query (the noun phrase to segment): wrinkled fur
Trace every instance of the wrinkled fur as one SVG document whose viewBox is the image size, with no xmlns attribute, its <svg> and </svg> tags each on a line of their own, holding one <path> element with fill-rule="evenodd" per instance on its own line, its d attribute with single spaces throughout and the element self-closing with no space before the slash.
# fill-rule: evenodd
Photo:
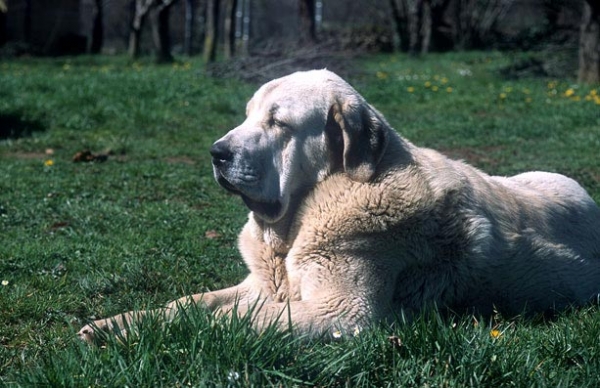
<svg viewBox="0 0 600 388">
<path fill-rule="evenodd" d="M 212 151 L 216 179 L 227 189 L 241 196 L 252 211 L 239 237 L 239 249 L 251 273 L 241 284 L 224 290 L 181 298 L 160 311 L 172 316 L 187 303 L 199 302 L 214 312 L 245 314 L 250 306 L 261 306 L 252 311 L 254 324 L 259 330 L 276 319 L 282 329 L 292 324 L 296 331 L 313 336 L 338 331 L 351 333 L 373 322 L 415 312 L 432 305 L 458 311 L 471 311 L 489 315 L 495 308 L 504 313 L 545 312 L 585 303 L 596 297 L 600 289 L 600 210 L 578 183 L 562 175 L 543 172 L 530 172 L 512 177 L 493 177 L 459 161 L 451 160 L 433 150 L 416 147 L 396 133 L 373 107 L 337 75 L 324 70 L 293 74 L 264 85 L 248 104 L 247 120 L 214 144 Z M 83 327 L 79 335 L 89 341 L 97 328 L 108 329 L 114 324 L 121 326 L 140 312 L 124 314 Z"/>
</svg>

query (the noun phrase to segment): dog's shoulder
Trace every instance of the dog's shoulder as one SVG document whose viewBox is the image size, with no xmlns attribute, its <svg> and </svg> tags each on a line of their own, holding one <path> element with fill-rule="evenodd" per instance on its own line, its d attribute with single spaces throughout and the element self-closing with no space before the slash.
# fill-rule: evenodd
<svg viewBox="0 0 600 388">
<path fill-rule="evenodd" d="M 308 194 L 298 212 L 295 225 L 299 232 L 309 233 L 314 236 L 325 236 L 329 238 L 346 239 L 354 239 L 358 235 L 362 236 L 382 232 L 411 218 L 417 217 L 431 205 L 428 201 L 431 195 L 426 184 L 417 176 L 418 172 L 414 168 L 390 169 L 375 181 L 367 182 L 358 182 L 351 179 L 346 174 L 335 174 L 319 184 Z"/>
</svg>

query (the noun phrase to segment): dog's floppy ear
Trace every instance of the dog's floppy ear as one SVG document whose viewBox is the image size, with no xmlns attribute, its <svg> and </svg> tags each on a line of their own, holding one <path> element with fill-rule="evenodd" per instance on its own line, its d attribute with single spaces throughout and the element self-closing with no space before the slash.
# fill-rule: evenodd
<svg viewBox="0 0 600 388">
<path fill-rule="evenodd" d="M 362 182 L 367 182 L 372 178 L 387 146 L 388 138 L 388 126 L 380 116 L 371 106 L 355 97 L 347 97 L 344 101 L 336 100 L 330 108 L 327 119 L 326 129 L 330 136 L 334 139 L 334 143 L 342 143 L 340 149 L 333 152 L 341 152 L 341 161 L 343 165 L 343 169 L 351 179 Z"/>
</svg>

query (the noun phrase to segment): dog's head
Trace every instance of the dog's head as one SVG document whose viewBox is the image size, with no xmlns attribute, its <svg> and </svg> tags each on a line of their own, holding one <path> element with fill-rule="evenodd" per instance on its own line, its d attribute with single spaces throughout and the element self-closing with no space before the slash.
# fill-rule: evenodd
<svg viewBox="0 0 600 388">
<path fill-rule="evenodd" d="M 226 189 L 241 196 L 248 207 L 259 217 L 267 222 L 276 222 L 284 216 L 292 199 L 305 193 L 332 173 L 345 172 L 351 179 L 367 183 L 372 178 L 388 142 L 388 126 L 378 112 L 373 108 L 348 84 L 335 74 L 326 70 L 299 72 L 272 81 L 262 86 L 247 104 L 245 121 L 213 144 L 211 151 L 215 179 Z"/>
</svg>

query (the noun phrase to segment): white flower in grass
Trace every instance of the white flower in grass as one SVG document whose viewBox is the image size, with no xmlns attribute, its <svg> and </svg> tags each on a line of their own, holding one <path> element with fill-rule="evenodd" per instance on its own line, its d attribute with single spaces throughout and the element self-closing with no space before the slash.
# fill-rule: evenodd
<svg viewBox="0 0 600 388">
<path fill-rule="evenodd" d="M 230 371 L 227 377 L 229 384 L 233 384 L 239 380 L 240 376 L 240 374 L 236 371 Z"/>
<path fill-rule="evenodd" d="M 337 330 L 333 331 L 333 338 L 336 339 L 340 339 L 342 336 L 342 332 L 340 330 Z"/>
<path fill-rule="evenodd" d="M 9 281 L 7 280 L 2 280 L 1 285 L 3 286 L 7 286 L 9 283 Z"/>
</svg>

